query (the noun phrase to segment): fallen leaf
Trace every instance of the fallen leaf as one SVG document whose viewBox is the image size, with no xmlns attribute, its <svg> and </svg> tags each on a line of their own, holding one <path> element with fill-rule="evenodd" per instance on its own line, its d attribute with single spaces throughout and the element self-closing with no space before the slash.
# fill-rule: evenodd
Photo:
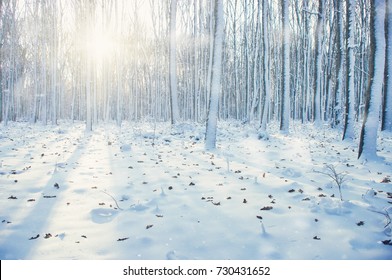
<svg viewBox="0 0 392 280">
<path fill-rule="evenodd" d="M 384 245 L 388 245 L 392 246 L 392 240 L 383 240 L 385 241 L 381 241 Z"/>
<path fill-rule="evenodd" d="M 34 240 L 39 238 L 41 236 L 38 234 L 34 237 L 30 237 L 29 240 Z"/>
<path fill-rule="evenodd" d="M 382 183 L 390 183 L 391 181 L 390 177 L 386 176 L 388 177 L 384 177 L 381 182 Z"/>
<path fill-rule="evenodd" d="M 154 226 L 152 225 L 148 225 L 147 224 L 146 229 L 148 229 L 152 227 Z"/>
<path fill-rule="evenodd" d="M 312 238 L 315 240 L 321 240 L 321 237 L 320 239 L 317 235 Z"/>
<path fill-rule="evenodd" d="M 124 241 L 130 238 L 128 237 L 124 237 L 126 238 L 120 238 L 116 241 Z"/>
<path fill-rule="evenodd" d="M 259 210 L 271 210 L 274 208 L 271 206 L 266 206 L 264 207 L 263 207 Z"/>
</svg>

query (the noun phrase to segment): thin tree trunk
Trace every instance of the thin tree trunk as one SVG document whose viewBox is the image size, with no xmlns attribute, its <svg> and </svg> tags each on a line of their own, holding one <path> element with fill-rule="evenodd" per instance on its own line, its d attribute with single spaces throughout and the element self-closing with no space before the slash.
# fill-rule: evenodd
<svg viewBox="0 0 392 280">
<path fill-rule="evenodd" d="M 345 105 L 345 113 L 344 124 L 343 139 L 354 139 L 355 107 L 355 97 L 354 70 L 355 66 L 354 47 L 355 49 L 354 42 L 355 14 L 355 0 L 346 0 L 346 15 L 347 19 L 346 26 L 346 38 L 347 36 L 346 45 L 346 82 Z"/>
<path fill-rule="evenodd" d="M 179 112 L 177 92 L 177 80 L 176 57 L 176 18 L 177 4 L 177 0 L 171 0 L 170 13 L 170 60 L 169 65 L 170 87 L 171 119 L 171 123 L 176 124 L 179 120 L 180 117 Z"/>
<path fill-rule="evenodd" d="M 283 40 L 282 61 L 282 71 L 281 92 L 282 96 L 281 103 L 281 112 L 280 131 L 284 133 L 289 133 L 290 108 L 290 37 L 289 14 L 289 5 L 288 0 L 281 0 L 282 10 L 282 36 Z"/>
<path fill-rule="evenodd" d="M 214 35 L 213 56 L 212 69 L 211 90 L 207 122 L 206 129 L 206 139 L 205 146 L 206 150 L 214 150 L 216 146 L 217 121 L 218 115 L 219 97 L 221 89 L 222 56 L 224 28 L 223 0 L 215 0 L 215 30 Z"/>
<path fill-rule="evenodd" d="M 386 62 L 384 76 L 384 94 L 382 126 L 381 127 L 382 130 L 392 131 L 392 14 L 391 16 L 392 10 L 392 0 L 386 0 L 386 16 L 385 25 L 386 33 L 385 31 L 386 43 L 386 57 L 385 55 Z"/>
<path fill-rule="evenodd" d="M 321 122 L 321 81 L 322 73 L 321 75 L 322 67 L 322 47 L 321 49 L 322 38 L 324 19 L 324 0 L 319 0 L 318 3 L 319 3 L 317 21 L 317 25 L 315 31 L 315 57 L 314 66 L 313 97 L 313 120 L 316 124 Z"/>
</svg>

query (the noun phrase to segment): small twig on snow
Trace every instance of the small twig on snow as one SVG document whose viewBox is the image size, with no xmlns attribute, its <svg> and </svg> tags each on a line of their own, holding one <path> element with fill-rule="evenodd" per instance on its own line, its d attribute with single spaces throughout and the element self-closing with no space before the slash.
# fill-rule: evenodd
<svg viewBox="0 0 392 280">
<path fill-rule="evenodd" d="M 116 205 L 119 210 L 123 210 L 118 204 L 116 199 L 111 195 L 105 191 L 101 191 L 113 199 Z"/>
</svg>

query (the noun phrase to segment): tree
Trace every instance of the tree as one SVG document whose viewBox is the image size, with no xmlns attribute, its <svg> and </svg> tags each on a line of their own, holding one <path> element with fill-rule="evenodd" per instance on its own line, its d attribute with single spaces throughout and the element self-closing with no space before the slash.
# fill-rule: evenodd
<svg viewBox="0 0 392 280">
<path fill-rule="evenodd" d="M 354 40 L 355 16 L 355 0 L 346 0 L 346 19 L 347 17 L 346 26 L 346 84 L 345 103 L 344 126 L 343 135 L 343 139 L 352 139 L 356 136 L 354 134 L 355 112 L 355 92 L 354 78 L 355 80 L 354 72 L 355 64 L 354 47 L 355 49 Z"/>
<path fill-rule="evenodd" d="M 269 61 L 269 43 L 268 20 L 268 0 L 263 0 L 262 11 L 262 33 L 263 55 L 263 68 L 264 66 L 262 87 L 264 94 L 264 100 L 263 113 L 261 121 L 261 126 L 260 128 L 262 132 L 265 132 L 267 128 L 268 115 L 270 100 L 270 92 Z"/>
<path fill-rule="evenodd" d="M 314 75 L 313 88 L 313 122 L 317 123 L 321 122 L 321 95 L 322 59 L 322 39 L 324 20 L 324 10 L 325 0 L 319 0 L 318 12 L 317 17 L 317 25 L 315 31 L 315 53 L 314 66 L 314 70 L 313 77 Z"/>
<path fill-rule="evenodd" d="M 177 92 L 177 85 L 176 52 L 176 20 L 177 4 L 177 0 L 171 0 L 170 11 L 170 39 L 169 72 L 170 87 L 171 119 L 171 123 L 174 124 L 179 120 L 179 112 Z"/>
<path fill-rule="evenodd" d="M 332 128 L 339 124 L 339 114 L 338 116 L 339 111 L 338 107 L 339 107 L 340 100 L 343 90 L 343 64 L 344 60 L 343 41 L 343 1 L 339 0 L 334 0 L 334 5 L 336 10 L 337 24 L 335 41 L 336 43 L 335 69 L 336 73 L 335 78 L 336 76 L 336 84 L 333 96 L 333 99 L 331 103 L 333 107 L 332 112 Z"/>
<path fill-rule="evenodd" d="M 385 34 L 386 40 L 386 51 L 385 60 L 386 60 L 384 76 L 384 93 L 382 121 L 382 125 L 381 130 L 387 130 L 392 132 L 392 13 L 392 0 L 386 0 L 386 9 L 385 30 L 386 30 Z"/>
<path fill-rule="evenodd" d="M 289 12 L 289 5 L 288 0 L 281 0 L 282 12 L 282 36 L 283 40 L 282 53 L 282 73 L 281 92 L 282 96 L 281 101 L 281 111 L 280 128 L 281 132 L 285 133 L 289 132 L 290 106 L 290 35 Z"/>
<path fill-rule="evenodd" d="M 3 0 L 0 0 L 0 122 L 2 122 L 3 116 L 3 73 L 2 69 L 3 53 L 3 10 Z"/>
<path fill-rule="evenodd" d="M 385 12 L 385 0 L 372 0 L 370 3 L 370 46 L 369 69 L 369 77 L 368 86 L 365 95 L 365 106 L 364 117 L 361 131 L 358 155 L 358 158 L 363 158 L 366 160 L 371 160 L 377 158 L 377 134 L 380 118 L 380 110 L 382 95 L 382 85 L 384 76 L 385 56 L 385 30 L 384 26 Z"/>
<path fill-rule="evenodd" d="M 219 97 L 221 89 L 222 56 L 223 43 L 224 27 L 223 0 L 215 0 L 215 6 L 214 11 L 215 17 L 215 29 L 214 34 L 213 53 L 212 72 L 211 85 L 208 115 L 207 119 L 206 130 L 205 148 L 208 150 L 212 150 L 216 148 L 216 143 L 217 123 L 219 104 Z"/>
</svg>

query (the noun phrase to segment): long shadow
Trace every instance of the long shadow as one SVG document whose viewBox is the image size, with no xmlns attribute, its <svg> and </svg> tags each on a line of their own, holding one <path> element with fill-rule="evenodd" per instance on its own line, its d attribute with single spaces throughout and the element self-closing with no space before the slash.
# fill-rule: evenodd
<svg viewBox="0 0 392 280">
<path fill-rule="evenodd" d="M 43 231 L 53 217 L 51 215 L 58 204 L 62 194 L 67 188 L 67 183 L 68 173 L 61 170 L 55 172 L 50 179 L 46 182 L 46 186 L 41 191 L 41 197 L 34 202 L 34 207 L 29 214 L 19 221 L 13 221 L 13 223 L 1 228 L 8 231 L 8 235 L 0 241 L 0 259 L 4 260 L 8 259 L 12 260 L 19 259 L 28 259 L 31 254 L 45 237 L 45 233 Z M 91 135 L 86 135 L 81 144 L 81 146 L 76 146 L 72 154 L 67 160 L 67 162 L 71 163 L 75 162 L 82 157 L 91 139 Z M 57 182 L 61 187 L 57 189 L 54 186 Z"/>
</svg>

